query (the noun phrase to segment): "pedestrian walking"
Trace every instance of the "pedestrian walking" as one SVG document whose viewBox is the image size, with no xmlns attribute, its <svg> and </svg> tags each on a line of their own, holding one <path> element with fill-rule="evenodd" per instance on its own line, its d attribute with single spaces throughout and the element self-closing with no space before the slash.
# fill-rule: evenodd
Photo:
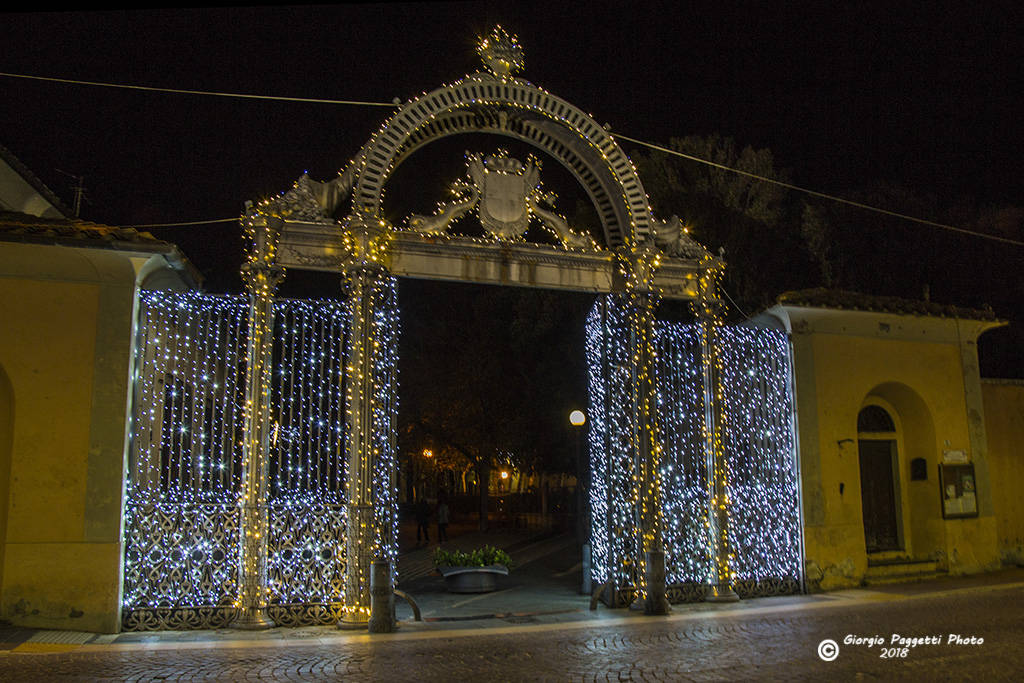
<svg viewBox="0 0 1024 683">
<path fill-rule="evenodd" d="M 417 523 L 417 545 L 420 545 L 422 533 L 423 542 L 429 543 L 429 528 L 430 506 L 424 498 L 420 497 L 415 508 L 415 516 Z"/>
<path fill-rule="evenodd" d="M 437 510 L 438 536 L 439 542 L 443 542 L 448 540 L 447 533 L 447 527 L 449 523 L 449 508 L 445 498 L 442 497 L 439 502 Z"/>
</svg>

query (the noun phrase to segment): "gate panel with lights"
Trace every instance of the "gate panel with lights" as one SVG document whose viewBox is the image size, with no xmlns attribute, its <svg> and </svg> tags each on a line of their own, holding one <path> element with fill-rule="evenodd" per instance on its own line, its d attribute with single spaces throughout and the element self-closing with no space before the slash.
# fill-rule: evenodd
<svg viewBox="0 0 1024 683">
<path fill-rule="evenodd" d="M 721 405 L 719 430 L 726 494 L 722 502 L 728 515 L 726 560 L 733 587 L 742 598 L 800 592 L 802 556 L 794 417 L 788 342 L 784 334 L 771 330 L 724 326 L 717 329 L 714 341 L 717 361 L 711 387 L 706 387 L 702 370 L 700 329 L 698 325 L 658 322 L 655 335 L 655 382 L 657 394 L 657 438 L 660 450 L 658 481 L 661 488 L 660 533 L 665 552 L 667 597 L 672 603 L 704 600 L 714 580 L 715 551 L 712 541 L 713 464 L 705 447 L 708 430 L 706 396 L 715 396 Z M 590 378 L 591 539 L 594 583 L 606 585 L 601 597 L 613 607 L 632 604 L 641 591 L 638 503 L 641 478 L 630 440 L 636 430 L 629 393 L 621 390 L 630 383 L 625 312 L 616 296 L 600 297 L 587 320 L 587 349 Z"/>
<path fill-rule="evenodd" d="M 146 292 L 141 295 L 131 444 L 125 506 L 123 627 L 128 630 L 226 627 L 235 617 L 240 577 L 246 356 L 246 300 L 241 297 L 185 293 Z M 336 302 L 277 301 L 276 305 L 271 388 L 267 504 L 268 533 L 266 554 L 268 609 L 276 623 L 294 625 L 337 622 L 343 599 L 346 517 L 343 498 L 345 484 L 343 388 L 339 382 L 347 312 Z"/>
</svg>

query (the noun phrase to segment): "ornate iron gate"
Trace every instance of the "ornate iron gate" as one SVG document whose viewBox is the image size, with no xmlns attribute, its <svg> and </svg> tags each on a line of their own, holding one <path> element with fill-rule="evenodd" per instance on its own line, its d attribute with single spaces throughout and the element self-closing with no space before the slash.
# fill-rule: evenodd
<svg viewBox="0 0 1024 683">
<path fill-rule="evenodd" d="M 131 445 L 125 507 L 125 544 L 123 626 L 126 630 L 221 627 L 230 623 L 237 613 L 241 570 L 244 424 L 247 327 L 245 297 L 149 292 L 141 296 Z M 269 519 L 266 558 L 269 615 L 279 624 L 333 623 L 339 618 L 344 591 L 346 513 L 345 509 L 344 390 L 340 379 L 347 317 L 344 307 L 336 302 L 279 301 L 274 304 L 275 322 L 270 407 L 267 513 Z"/>
<path fill-rule="evenodd" d="M 702 332 L 699 325 L 658 323 L 655 334 L 656 419 L 661 493 L 660 534 L 665 553 L 666 593 L 671 602 L 703 600 L 715 582 L 717 555 L 713 541 L 712 512 L 716 498 L 713 467 L 705 442 L 711 429 L 707 396 L 721 405 L 718 444 L 725 494 L 716 512 L 726 512 L 728 575 L 735 591 L 744 598 L 801 591 L 801 536 L 794 419 L 788 340 L 780 331 L 724 326 L 714 332 L 715 365 L 710 386 L 702 367 Z M 625 308 L 617 297 L 607 296 L 598 300 L 588 319 L 587 348 L 591 395 L 592 549 L 594 580 L 608 585 L 603 598 L 615 607 L 629 604 L 643 592 L 640 558 L 638 506 L 639 467 L 631 455 L 629 440 L 635 418 L 629 394 L 621 389 L 630 383 Z"/>
</svg>

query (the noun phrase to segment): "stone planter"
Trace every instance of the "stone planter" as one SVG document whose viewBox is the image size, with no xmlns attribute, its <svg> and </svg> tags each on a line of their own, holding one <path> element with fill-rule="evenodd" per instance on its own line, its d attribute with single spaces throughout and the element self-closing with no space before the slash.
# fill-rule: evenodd
<svg viewBox="0 0 1024 683">
<path fill-rule="evenodd" d="M 494 591 L 497 587 L 497 576 L 502 575 L 507 576 L 509 572 L 506 566 L 500 565 L 490 565 L 485 567 L 441 566 L 437 568 L 444 578 L 448 592 L 457 593 L 481 593 Z"/>
</svg>

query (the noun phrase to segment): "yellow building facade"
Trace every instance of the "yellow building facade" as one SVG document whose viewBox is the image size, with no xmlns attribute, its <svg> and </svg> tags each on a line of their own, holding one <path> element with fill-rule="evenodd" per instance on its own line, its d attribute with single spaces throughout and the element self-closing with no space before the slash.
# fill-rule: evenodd
<svg viewBox="0 0 1024 683">
<path fill-rule="evenodd" d="M 117 632 L 120 617 L 122 509 L 137 296 L 140 287 L 179 288 L 195 286 L 198 276 L 176 248 L 145 234 L 68 220 L 9 213 L 0 215 L 0 617 L 20 626 L 107 632 Z"/>
<path fill-rule="evenodd" d="M 797 410 L 807 586 L 812 590 L 826 590 L 871 582 L 988 571 L 1001 566 L 993 488 L 998 485 L 989 454 L 982 387 L 978 371 L 977 338 L 987 330 L 1002 325 L 990 312 L 817 290 L 786 294 L 761 322 L 777 321 L 791 335 Z"/>
<path fill-rule="evenodd" d="M 1024 380 L 1006 380 L 982 379 L 982 390 L 984 402 L 986 432 L 988 437 L 991 477 L 994 482 L 993 495 L 999 556 L 1004 564 L 1024 566 L 1024 484 Z"/>
</svg>

